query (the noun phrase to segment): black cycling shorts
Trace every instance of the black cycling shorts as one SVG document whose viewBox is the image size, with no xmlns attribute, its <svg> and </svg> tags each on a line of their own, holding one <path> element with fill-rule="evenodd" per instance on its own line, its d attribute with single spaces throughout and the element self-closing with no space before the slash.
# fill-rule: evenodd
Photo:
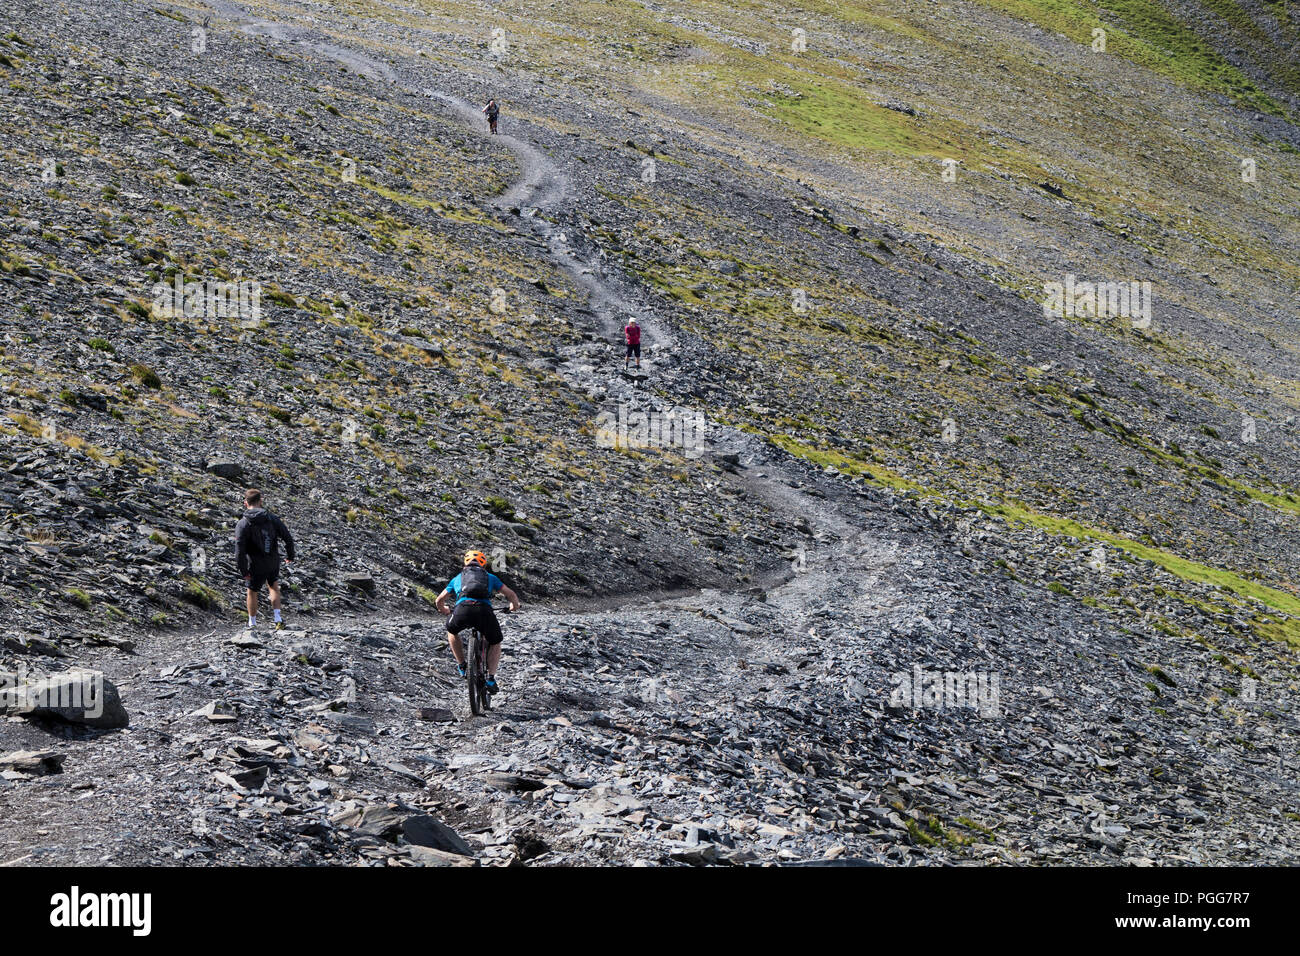
<svg viewBox="0 0 1300 956">
<path fill-rule="evenodd" d="M 639 359 L 641 354 L 641 347 L 639 343 L 635 344 L 628 343 L 626 347 L 626 357 L 630 357 L 634 356 Z"/>
<path fill-rule="evenodd" d="M 503 635 L 498 621 L 490 603 L 470 600 L 458 603 L 447 621 L 447 632 L 458 635 L 463 630 L 470 627 L 477 628 L 486 639 L 489 645 L 496 645 L 502 643 Z"/>
<path fill-rule="evenodd" d="M 251 560 L 249 564 L 249 571 L 250 577 L 246 584 L 249 591 L 258 591 L 265 585 L 277 583 L 280 572 L 280 562 L 278 558 L 269 560 Z"/>
</svg>

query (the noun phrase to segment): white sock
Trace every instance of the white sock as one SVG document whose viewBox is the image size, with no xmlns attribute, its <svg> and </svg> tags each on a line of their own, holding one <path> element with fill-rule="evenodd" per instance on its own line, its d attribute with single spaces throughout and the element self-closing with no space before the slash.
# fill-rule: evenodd
<svg viewBox="0 0 1300 956">
<path fill-rule="evenodd" d="M 256 626 L 257 620 L 255 615 L 250 615 L 249 618 L 249 623 L 248 621 L 250 627 Z"/>
<path fill-rule="evenodd" d="M 281 610 L 277 608 L 273 610 L 273 615 L 275 623 L 281 622 Z"/>
</svg>

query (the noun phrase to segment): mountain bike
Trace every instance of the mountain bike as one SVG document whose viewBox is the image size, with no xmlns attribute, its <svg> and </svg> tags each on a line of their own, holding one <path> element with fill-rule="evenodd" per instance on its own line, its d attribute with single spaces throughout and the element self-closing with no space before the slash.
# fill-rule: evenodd
<svg viewBox="0 0 1300 956">
<path fill-rule="evenodd" d="M 486 686 L 487 664 L 490 647 L 487 640 L 477 628 L 470 628 L 465 643 L 466 677 L 472 716 L 477 716 L 491 709 L 491 695 Z M 493 609 L 500 613 L 509 614 L 509 607 Z"/>
</svg>

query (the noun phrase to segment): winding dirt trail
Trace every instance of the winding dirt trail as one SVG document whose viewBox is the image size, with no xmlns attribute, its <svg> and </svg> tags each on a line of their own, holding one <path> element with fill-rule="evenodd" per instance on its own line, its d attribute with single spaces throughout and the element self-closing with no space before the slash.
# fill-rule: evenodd
<svg viewBox="0 0 1300 956">
<path fill-rule="evenodd" d="M 623 317 L 635 314 L 643 321 L 644 310 L 629 302 L 600 275 L 600 267 L 580 254 L 564 232 L 537 214 L 559 210 L 569 194 L 569 180 L 562 170 L 531 143 L 507 132 L 491 138 L 515 155 L 521 176 L 491 203 L 496 209 L 518 216 L 520 224 L 546 244 L 551 262 L 587 293 L 602 332 L 621 331 Z M 428 97 L 441 103 L 476 135 L 489 136 L 481 109 L 453 94 L 407 80 L 388 64 L 354 50 L 321 39 L 304 27 L 256 17 L 231 0 L 204 0 L 221 17 L 240 23 L 244 33 L 304 47 L 320 56 L 340 62 L 351 71 L 414 96 Z M 652 320 L 648 329 L 666 343 L 671 340 L 671 330 Z"/>
<path fill-rule="evenodd" d="M 782 606 L 784 624 L 776 634 L 751 633 L 745 642 L 747 654 L 775 652 L 768 642 L 806 639 L 813 610 L 824 606 L 827 594 L 843 594 L 844 609 L 871 615 L 866 595 L 874 590 L 874 600 L 898 603 L 886 572 L 898 562 L 898 548 L 862 529 L 854 500 L 858 492 L 813 470 L 751 434 L 709 420 L 707 438 L 709 452 L 738 462 L 733 474 L 749 494 L 777 514 L 805 523 L 807 539 L 785 569 L 754 581 L 763 588 L 719 594 L 738 619 L 765 620 L 772 605 Z M 480 109 L 460 97 L 405 76 L 392 65 L 325 40 L 307 28 L 255 18 L 231 0 L 206 0 L 213 9 L 240 25 L 245 33 L 300 46 L 377 82 L 440 103 L 472 132 L 513 152 L 521 174 L 491 205 L 545 245 L 550 262 L 588 296 L 586 315 L 593 318 L 597 335 L 619 341 L 626 317 L 636 315 L 658 350 L 677 350 L 681 341 L 672 325 L 655 317 L 647 301 L 636 301 L 637 283 L 606 271 L 596 254 L 583 254 L 579 249 L 598 250 L 598 244 L 551 221 L 573 222 L 571 184 L 561 167 L 522 135 L 490 135 Z M 622 376 L 617 362 L 592 363 L 589 356 L 574 356 L 558 370 L 574 386 L 603 402 L 627 401 L 637 408 L 648 399 L 642 381 Z M 623 614 L 629 622 L 691 602 L 699 593 L 667 595 L 661 592 L 624 597 L 613 602 L 583 602 L 578 615 Z M 527 609 L 511 626 L 559 627 L 567 615 L 564 610 Z M 658 393 L 681 396 L 686 390 L 668 366 L 650 370 Z M 704 671 L 713 663 L 691 658 L 681 663 Z M 730 652 L 717 648 L 720 657 L 732 656 Z M 679 399 L 677 408 L 690 407 Z"/>
<path fill-rule="evenodd" d="M 375 81 L 441 103 L 473 133 L 490 139 L 513 153 L 521 171 L 518 179 L 491 204 L 546 245 L 549 261 L 586 294 L 598 335 L 619 338 L 627 317 L 635 315 L 658 351 L 671 352 L 681 344 L 672 325 L 657 318 L 646 301 L 636 301 L 609 279 L 600 260 L 578 251 L 580 246 L 595 250 L 596 244 L 584 236 L 573 236 L 547 219 L 566 212 L 572 193 L 567 175 L 541 149 L 520 136 L 506 133 L 490 136 L 480 108 L 455 95 L 406 78 L 389 63 L 323 39 L 307 28 L 254 16 L 232 0 L 204 0 L 216 13 L 238 24 L 243 32 L 302 47 Z M 749 493 L 776 511 L 806 518 L 820 543 L 841 542 L 830 553 L 822 546 L 815 564 L 828 560 L 874 565 L 884 552 L 870 541 L 860 540 L 857 526 L 823 495 L 811 496 L 800 490 L 807 476 L 794 467 L 784 455 L 745 432 L 709 420 L 708 445 L 715 454 L 737 456 L 743 467 L 737 474 Z M 609 399 L 644 400 L 640 380 L 629 380 L 617 373 L 569 360 L 560 370 L 573 385 Z M 662 391 L 681 393 L 670 369 L 653 370 Z M 800 576 L 814 570 L 805 561 L 797 566 Z M 678 408 L 690 407 L 679 400 Z"/>
</svg>

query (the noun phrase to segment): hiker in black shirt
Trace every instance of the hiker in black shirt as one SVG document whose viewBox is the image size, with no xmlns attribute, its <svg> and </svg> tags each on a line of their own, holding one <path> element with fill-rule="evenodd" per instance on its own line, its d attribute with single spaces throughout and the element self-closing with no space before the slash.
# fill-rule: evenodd
<svg viewBox="0 0 1300 956">
<path fill-rule="evenodd" d="M 263 508 L 261 491 L 248 488 L 245 497 L 246 512 L 236 525 L 235 534 L 237 570 L 247 583 L 247 606 L 250 628 L 256 627 L 259 595 L 263 582 L 267 586 L 273 609 L 275 629 L 280 630 L 285 627 L 281 615 L 281 596 L 278 581 L 281 565 L 277 541 L 284 540 L 286 548 L 285 565 L 291 563 L 296 557 L 294 540 L 282 520 Z"/>
</svg>

